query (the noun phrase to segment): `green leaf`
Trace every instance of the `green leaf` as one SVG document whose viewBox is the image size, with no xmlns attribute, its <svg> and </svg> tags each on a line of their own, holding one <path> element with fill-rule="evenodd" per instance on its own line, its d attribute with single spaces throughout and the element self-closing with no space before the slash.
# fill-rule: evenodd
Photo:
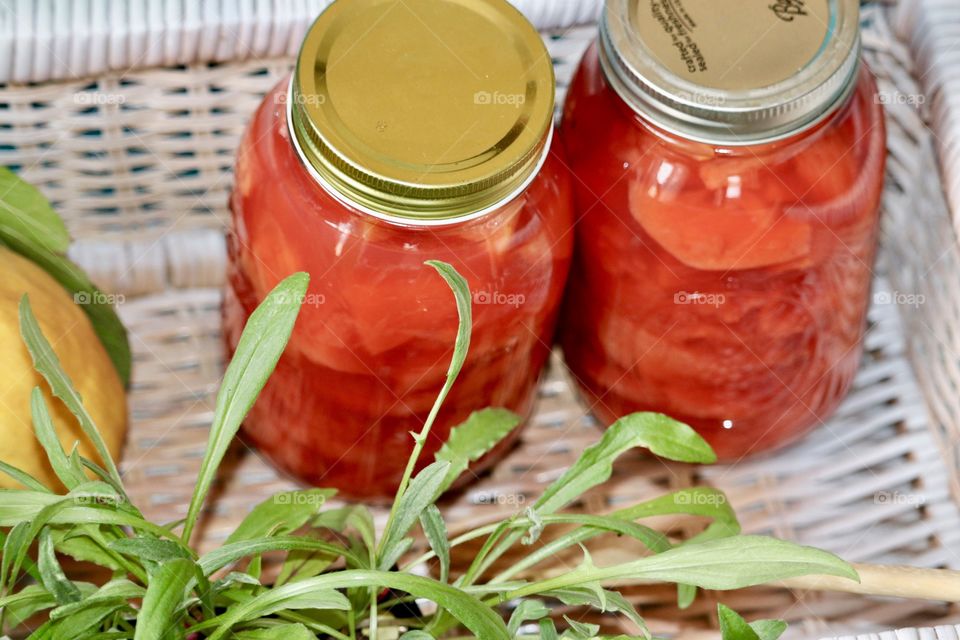
<svg viewBox="0 0 960 640">
<path fill-rule="evenodd" d="M 557 640 L 558 636 L 555 625 L 552 619 L 545 619 L 540 621 L 539 625 L 540 629 L 540 640 Z"/>
<path fill-rule="evenodd" d="M 399 640 L 435 640 L 433 635 L 422 630 L 416 629 L 418 630 L 411 630 L 404 633 L 400 636 Z"/>
<path fill-rule="evenodd" d="M 313 520 L 312 527 L 323 528 L 339 533 L 345 533 L 349 528 L 357 532 L 368 549 L 372 549 L 375 545 L 375 529 L 372 515 L 367 507 L 361 504 L 354 504 L 323 511 Z"/>
<path fill-rule="evenodd" d="M 69 236 L 60 218 L 39 192 L 7 170 L 0 168 L 0 195 L 0 212 L 0 241 L 44 270 L 73 296 L 89 319 L 95 332 L 103 344 L 124 385 L 129 382 L 132 357 L 126 332 L 107 296 L 97 289 L 81 269 L 65 257 L 69 244 Z"/>
<path fill-rule="evenodd" d="M 650 634 L 646 623 L 630 602 L 617 591 L 601 589 L 599 595 L 593 587 L 569 587 L 543 593 L 544 596 L 555 598 L 570 606 L 590 606 L 602 612 L 616 612 L 625 616 L 641 629 L 644 638 L 650 638 Z"/>
<path fill-rule="evenodd" d="M 334 589 L 312 588 L 303 586 L 309 581 L 304 581 L 285 585 L 266 591 L 243 603 L 230 608 L 226 613 L 210 621 L 216 623 L 214 631 L 209 636 L 210 640 L 217 640 L 229 634 L 233 626 L 247 620 L 269 616 L 280 611 L 303 609 L 334 610 L 350 610 L 351 606 L 347 598 Z M 205 626 L 201 624 L 194 628 L 199 629 Z"/>
<path fill-rule="evenodd" d="M 393 520 L 389 521 L 381 542 L 381 552 L 378 559 L 378 569 L 389 570 L 407 548 L 404 538 L 426 508 L 435 502 L 443 490 L 443 485 L 451 464 L 445 461 L 437 461 L 428 466 L 413 478 L 407 490 L 397 501 Z"/>
<path fill-rule="evenodd" d="M 49 527 L 44 527 L 40 532 L 39 540 L 38 567 L 42 582 L 47 591 L 52 594 L 59 604 L 67 604 L 78 602 L 81 598 L 81 594 L 78 588 L 65 575 L 56 558 L 53 543 Z"/>
<path fill-rule="evenodd" d="M 755 631 L 761 640 L 778 640 L 781 635 L 785 632 L 788 626 L 786 622 L 781 620 L 758 620 L 750 623 L 750 627 Z"/>
<path fill-rule="evenodd" d="M 158 539 L 154 537 L 136 537 L 119 539 L 109 543 L 109 548 L 123 555 L 158 563 L 162 563 L 177 559 L 191 559 L 189 552 L 181 546 L 174 542 L 169 540 Z"/>
<path fill-rule="evenodd" d="M 56 606 L 56 600 L 41 585 L 31 584 L 21 589 L 16 593 L 0 599 L 0 605 L 5 615 L 5 621 L 10 628 L 16 628 L 25 620 L 39 612 Z"/>
<path fill-rule="evenodd" d="M 227 539 L 225 544 L 272 535 L 283 535 L 293 532 L 307 523 L 313 516 L 317 514 L 328 499 L 337 493 L 332 489 L 307 489 L 309 490 L 279 492 L 255 506 Z"/>
<path fill-rule="evenodd" d="M 436 269 L 450 287 L 454 294 L 458 311 L 459 323 L 454 352 L 447 374 L 447 383 L 444 388 L 447 392 L 460 372 L 465 361 L 469 349 L 472 327 L 472 300 L 467 282 L 449 263 L 431 260 L 425 263 Z M 441 393 L 437 404 L 442 404 L 446 396 L 446 391 Z"/>
<path fill-rule="evenodd" d="M 850 565 L 829 552 L 763 536 L 733 536 L 677 546 L 668 551 L 611 567 L 586 570 L 578 569 L 564 575 L 519 587 L 500 596 L 502 601 L 566 587 L 593 583 L 625 580 L 656 581 L 689 584 L 711 590 L 730 590 L 783 580 L 787 578 L 806 575 L 834 575 L 858 581 L 858 576 Z"/>
<path fill-rule="evenodd" d="M 61 219 L 41 192 L 5 167 L 0 167 L 0 237 L 10 234 L 20 237 L 34 246 L 56 253 L 65 253 L 69 246 L 69 235 Z"/>
<path fill-rule="evenodd" d="M 450 547 L 447 529 L 441 513 L 435 504 L 431 504 L 420 515 L 421 526 L 432 550 L 436 555 L 440 564 L 440 582 L 448 582 L 450 563 Z"/>
<path fill-rule="evenodd" d="M 34 491 L 52 493 L 50 489 L 25 472 L 14 466 L 0 460 L 0 472 L 1 472 L 18 482 L 25 487 Z"/>
<path fill-rule="evenodd" d="M 343 556 L 356 560 L 349 550 L 335 543 L 298 536 L 272 536 L 266 538 L 240 541 L 222 546 L 202 556 L 198 562 L 203 575 L 209 575 L 239 559 L 273 551 L 282 551 L 299 550 L 328 553 L 338 557 Z"/>
<path fill-rule="evenodd" d="M 719 619 L 721 636 L 722 640 L 760 640 L 759 635 L 746 622 L 741 616 L 731 609 L 722 604 L 718 604 L 718 615 Z"/>
<path fill-rule="evenodd" d="M 710 463 L 715 461 L 715 456 L 707 443 L 690 427 L 658 413 L 634 413 L 621 418 L 608 428 L 597 443 L 587 448 L 574 464 L 559 478 L 550 484 L 533 506 L 537 514 L 544 515 L 554 513 L 577 499 L 589 490 L 607 481 L 611 475 L 614 461 L 627 450 L 642 447 L 661 457 L 691 463 Z M 476 558 L 469 574 L 472 580 L 479 576 L 522 537 L 522 533 L 510 532 L 482 557 Z"/>
<path fill-rule="evenodd" d="M 461 370 L 469 349 L 472 326 L 472 301 L 466 280 L 449 264 L 437 261 L 427 261 L 426 264 L 434 268 L 446 282 L 454 294 L 459 321 L 454 350 L 444 383 L 419 434 L 411 434 L 414 438 L 414 448 L 408 460 L 384 529 L 389 534 L 393 528 L 398 509 L 416 467 L 425 442 L 447 396 Z M 377 550 L 377 556 L 382 557 L 386 548 L 384 537 Z M 396 546 L 397 542 L 393 539 L 391 543 Z M 395 548 L 391 553 L 396 554 Z"/>
<path fill-rule="evenodd" d="M 669 551 L 624 565 L 615 572 L 623 576 L 639 576 L 673 582 L 680 582 L 715 590 L 737 589 L 804 575 L 834 575 L 859 581 L 858 575 L 850 565 L 831 553 L 817 549 L 763 536 L 733 536 L 676 547 Z"/>
<path fill-rule="evenodd" d="M 495 611 L 479 600 L 458 588 L 424 577 L 398 572 L 359 570 L 349 570 L 328 573 L 321 576 L 286 585 L 275 590 L 296 588 L 298 592 L 308 592 L 312 590 L 361 588 L 392 589 L 432 601 L 450 613 L 477 637 L 486 640 L 510 640 L 506 625 Z"/>
<path fill-rule="evenodd" d="M 296 623 L 292 624 L 280 624 L 260 629 L 254 629 L 235 632 L 232 637 L 238 640 L 316 640 L 317 636 L 302 624 Z"/>
<path fill-rule="evenodd" d="M 489 408 L 473 412 L 466 421 L 452 429 L 448 439 L 436 454 L 435 460 L 445 460 L 451 463 L 444 489 L 449 488 L 468 467 L 469 463 L 476 461 L 486 453 L 522 423 L 522 418 L 513 412 L 499 408 Z"/>
<path fill-rule="evenodd" d="M 547 488 L 534 506 L 541 513 L 552 513 L 580 497 L 583 493 L 609 479 L 614 461 L 627 450 L 642 447 L 663 458 L 684 462 L 706 464 L 715 462 L 716 458 L 709 446 L 692 428 L 661 414 L 653 413 L 634 413 L 619 419 L 605 431 L 599 442 L 587 448 L 577 461 L 558 479 Z"/>
<path fill-rule="evenodd" d="M 537 621 L 545 617 L 550 615 L 551 611 L 543 602 L 533 599 L 521 600 L 510 616 L 508 624 L 508 630 L 512 638 L 516 637 L 521 626 L 525 623 L 531 621 Z"/>
<path fill-rule="evenodd" d="M 145 588 L 124 578 L 118 578 L 109 581 L 95 591 L 87 595 L 81 600 L 77 602 L 56 607 L 50 613 L 50 619 L 58 620 L 69 616 L 89 606 L 108 604 L 124 603 L 132 599 L 141 599 L 145 593 Z"/>
<path fill-rule="evenodd" d="M 134 636 L 134 640 L 160 640 L 167 637 L 168 630 L 177 624 L 182 614 L 182 607 L 187 586 L 194 574 L 196 566 L 191 560 L 177 558 L 170 560 L 160 566 L 151 576 L 137 619 L 136 630 Z"/>
<path fill-rule="evenodd" d="M 570 627 L 564 633 L 562 637 L 574 640 L 593 640 L 598 634 L 600 629 L 599 625 L 584 623 L 573 620 L 564 614 L 564 619 Z"/>
<path fill-rule="evenodd" d="M 45 451 L 52 468 L 57 476 L 68 490 L 86 482 L 87 478 L 82 472 L 78 475 L 77 471 L 71 464 L 62 448 L 59 438 L 54 427 L 42 393 L 39 387 L 34 387 L 31 394 L 30 403 L 32 418 L 36 435 L 38 440 Z"/>
<path fill-rule="evenodd" d="M 81 398 L 74 388 L 69 378 L 62 368 L 56 354 L 42 332 L 31 309 L 28 298 L 24 294 L 19 305 L 21 335 L 33 359 L 34 367 L 46 380 L 53 394 L 62 400 L 67 407 L 76 417 L 82 429 L 99 455 L 116 486 L 122 488 L 122 480 L 114 462 L 95 424 L 83 405 Z"/>
<path fill-rule="evenodd" d="M 189 540 L 201 508 L 225 453 L 241 424 L 276 365 L 291 335 L 310 278 L 305 272 L 290 276 L 277 285 L 251 315 L 241 336 L 233 357 L 226 371 L 217 398 L 216 407 L 206 450 L 184 524 L 183 539 Z"/>
<path fill-rule="evenodd" d="M 132 355 L 126 330 L 119 318 L 110 297 L 97 288 L 80 268 L 68 259 L 60 255 L 19 243 L 16 238 L 3 237 L 3 239 L 10 248 L 35 263 L 59 283 L 72 297 L 91 322 L 92 328 L 102 343 L 122 382 L 125 386 L 129 383 L 132 364 Z"/>
<path fill-rule="evenodd" d="M 130 608 L 129 604 L 121 600 L 116 600 L 99 604 L 92 604 L 77 610 L 70 615 L 53 622 L 51 640 L 75 640 L 79 638 L 85 638 L 94 637 L 102 622 L 121 609 Z"/>
</svg>

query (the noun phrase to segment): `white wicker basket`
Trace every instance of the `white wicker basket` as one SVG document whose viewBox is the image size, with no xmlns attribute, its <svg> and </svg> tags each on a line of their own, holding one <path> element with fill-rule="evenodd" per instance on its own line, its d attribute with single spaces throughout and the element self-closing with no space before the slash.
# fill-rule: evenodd
<svg viewBox="0 0 960 640">
<path fill-rule="evenodd" d="M 328 2 L 321 0 L 0 0 L 0 164 L 14 166 L 57 204 L 76 241 L 70 253 L 102 287 L 119 295 L 121 315 L 130 329 L 136 362 L 131 400 L 134 421 L 123 466 L 134 499 L 152 516 L 171 519 L 181 516 L 195 477 L 222 365 L 218 312 L 225 265 L 223 233 L 232 159 L 239 135 L 263 93 L 287 71 L 308 23 Z M 696 472 L 633 458 L 624 462 L 610 487 L 588 498 L 585 508 L 600 510 L 670 487 L 709 482 L 727 491 L 749 531 L 767 532 L 834 550 L 853 560 L 960 568 L 960 244 L 943 189 L 960 208 L 960 141 L 953 133 L 960 110 L 960 16 L 958 0 L 904 0 L 900 8 L 874 5 L 864 10 L 864 53 L 879 80 L 890 123 L 888 182 L 885 199 L 884 242 L 865 360 L 851 395 L 833 420 L 804 442 L 776 456 Z M 542 387 L 540 409 L 519 450 L 479 485 L 446 506 L 451 522 L 467 527 L 510 509 L 496 495 L 534 493 L 598 435 L 575 402 L 558 363 Z M 724 595 L 724 600 L 753 617 L 783 616 L 793 621 L 792 637 L 817 637 L 960 622 L 957 606 L 797 593 L 771 589 Z M 562 90 L 594 31 L 592 27 L 569 28 L 595 19 L 601 0 L 513 0 L 540 28 L 553 30 L 547 39 Z M 212 544 L 260 496 L 289 484 L 255 456 L 239 452 L 220 480 L 218 505 L 205 524 L 204 539 Z M 657 631 L 693 639 L 712 626 L 711 597 L 683 614 L 671 606 L 668 592 L 642 589 L 631 593 Z M 955 626 L 869 637 L 881 640 L 957 640 Z"/>
</svg>

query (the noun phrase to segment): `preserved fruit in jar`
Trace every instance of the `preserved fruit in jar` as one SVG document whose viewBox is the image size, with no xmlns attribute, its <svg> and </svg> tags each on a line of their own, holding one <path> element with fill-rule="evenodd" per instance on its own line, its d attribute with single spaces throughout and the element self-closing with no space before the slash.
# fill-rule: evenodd
<svg viewBox="0 0 960 640">
<path fill-rule="evenodd" d="M 487 406 L 505 407 L 525 416 L 531 409 L 538 377 L 547 357 L 572 250 L 572 195 L 566 168 L 551 140 L 554 85 L 550 59 L 537 32 L 507 2 L 424 0 L 413 8 L 399 1 L 338 0 L 320 16 L 308 32 L 293 75 L 266 96 L 245 133 L 237 159 L 224 320 L 228 351 L 235 347 L 246 318 L 278 281 L 298 269 L 311 274 L 311 284 L 286 351 L 244 425 L 243 435 L 280 467 L 303 482 L 334 487 L 351 497 L 385 498 L 396 489 L 413 444 L 410 432 L 419 432 L 445 380 L 458 325 L 455 300 L 447 284 L 425 260 L 448 261 L 466 278 L 473 292 L 473 329 L 470 353 L 431 433 L 421 460 L 428 463 L 453 426 Z M 489 465 L 509 443 L 481 462 Z"/>
<path fill-rule="evenodd" d="M 780 3 L 719 3 L 712 0 L 609 0 L 597 42 L 587 50 L 568 93 L 560 131 L 574 173 L 577 216 L 576 250 L 563 317 L 562 340 L 566 359 L 591 409 L 603 424 L 637 410 L 660 410 L 697 428 L 725 460 L 782 446 L 822 422 L 843 398 L 857 369 L 871 282 L 885 159 L 885 129 L 873 78 L 859 59 L 858 8 L 854 0 L 812 0 L 785 11 Z"/>
</svg>

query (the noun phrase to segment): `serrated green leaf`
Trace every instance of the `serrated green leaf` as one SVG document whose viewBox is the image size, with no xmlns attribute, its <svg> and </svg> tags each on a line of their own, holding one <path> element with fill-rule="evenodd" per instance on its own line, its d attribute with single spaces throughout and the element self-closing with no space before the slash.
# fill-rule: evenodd
<svg viewBox="0 0 960 640">
<path fill-rule="evenodd" d="M 404 552 L 404 539 L 413 525 L 428 506 L 433 504 L 444 489 L 443 485 L 451 464 L 445 461 L 437 461 L 425 468 L 412 479 L 407 490 L 397 502 L 393 520 L 389 522 L 381 540 L 381 552 L 378 559 L 378 569 L 389 570 Z"/>
<path fill-rule="evenodd" d="M 574 464 L 555 481 L 549 485 L 533 507 L 539 515 L 553 514 L 577 499 L 586 492 L 608 480 L 611 476 L 614 462 L 625 451 L 636 448 L 644 448 L 661 457 L 687 462 L 710 463 L 715 461 L 715 455 L 705 440 L 690 427 L 661 414 L 645 412 L 630 414 L 618 420 L 606 430 L 598 442 L 585 450 Z M 474 570 L 470 574 L 472 578 L 478 577 L 522 537 L 522 533 L 510 532 L 482 557 L 477 559 Z"/>
<path fill-rule="evenodd" d="M 587 448 L 576 462 L 558 479 L 549 486 L 535 504 L 535 508 L 541 513 L 552 513 L 572 502 L 588 490 L 608 480 L 612 472 L 613 462 L 625 451 L 636 448 L 644 448 L 663 458 L 685 462 L 705 464 L 715 462 L 716 456 L 704 439 L 690 427 L 658 413 L 635 413 L 623 417 L 608 428 L 597 443 Z"/>
<path fill-rule="evenodd" d="M 116 486 L 122 488 L 122 481 L 118 470 L 95 424 L 83 405 L 82 401 L 69 378 L 60 365 L 59 359 L 41 330 L 31 309 L 28 298 L 24 294 L 19 306 L 21 335 L 33 360 L 34 367 L 46 380 L 53 394 L 60 399 L 76 418 L 83 431 L 100 457 Z"/>
<path fill-rule="evenodd" d="M 511 637 L 516 637 L 521 626 L 527 622 L 535 622 L 545 617 L 550 615 L 551 611 L 543 602 L 533 599 L 526 599 L 520 601 L 516 608 L 512 612 L 507 625 Z"/>
<path fill-rule="evenodd" d="M 255 506 L 227 539 L 225 544 L 274 535 L 284 535 L 299 529 L 318 513 L 328 499 L 335 495 L 336 491 L 332 489 L 309 489 L 305 490 L 280 492 Z"/>
<path fill-rule="evenodd" d="M 574 587 L 569 587 L 552 591 L 543 592 L 544 596 L 555 598 L 567 605 L 574 606 L 590 606 L 602 612 L 616 612 L 625 616 L 641 629 L 644 638 L 651 637 L 646 623 L 630 602 L 617 591 L 607 590 L 602 590 L 602 598 L 598 597 L 596 590 L 592 588 Z"/>
<path fill-rule="evenodd" d="M 440 568 L 440 582 L 448 582 L 450 563 L 450 547 L 447 529 L 441 513 L 435 504 L 430 504 L 421 514 L 420 518 L 421 526 L 431 548 L 439 560 Z"/>
<path fill-rule="evenodd" d="M 0 167 L 0 236 L 11 234 L 23 238 L 34 246 L 56 253 L 65 253 L 69 246 L 70 238 L 66 228 L 61 219 L 41 192 L 5 167 Z"/>
<path fill-rule="evenodd" d="M 508 410 L 499 408 L 489 408 L 473 412 L 462 424 L 453 428 L 447 440 L 435 456 L 436 461 L 445 460 L 452 463 L 446 479 L 444 489 L 449 488 L 468 467 L 470 463 L 478 460 L 522 423 L 522 417 Z"/>
<path fill-rule="evenodd" d="M 138 614 L 134 640 L 161 640 L 167 636 L 168 630 L 178 623 L 183 614 L 181 608 L 187 586 L 193 577 L 196 567 L 191 560 L 177 558 L 161 564 L 151 576 Z"/>
<path fill-rule="evenodd" d="M 241 336 L 233 357 L 227 368 L 219 391 L 207 446 L 185 520 L 183 538 L 189 540 L 203 504 L 226 450 L 276 365 L 289 340 L 309 282 L 307 273 L 298 273 L 288 277 L 278 284 L 250 316 Z"/>
<path fill-rule="evenodd" d="M 39 538 L 38 567 L 43 585 L 48 592 L 52 594 L 59 604 L 68 604 L 77 602 L 82 598 L 79 590 L 66 576 L 56 559 L 53 542 L 49 528 L 45 526 L 40 532 Z"/>
</svg>

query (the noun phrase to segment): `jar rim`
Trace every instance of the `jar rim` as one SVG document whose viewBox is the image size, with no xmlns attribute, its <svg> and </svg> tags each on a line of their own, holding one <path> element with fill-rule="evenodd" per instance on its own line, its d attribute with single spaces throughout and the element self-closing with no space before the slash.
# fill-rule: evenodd
<svg viewBox="0 0 960 640">
<path fill-rule="evenodd" d="M 772 142 L 796 135 L 817 125 L 843 105 L 853 93 L 860 67 L 859 5 L 856 0 L 821 0 L 830 17 L 822 26 L 822 41 L 810 59 L 779 61 L 794 64 L 800 68 L 771 82 L 749 86 L 750 76 L 743 74 L 741 86 L 727 87 L 700 81 L 694 72 L 686 74 L 662 62 L 633 25 L 639 5 L 649 2 L 651 7 L 673 4 L 662 0 L 607 0 L 600 21 L 598 53 L 602 69 L 610 85 L 633 110 L 666 131 L 694 141 L 729 146 L 743 146 Z M 749 10 L 765 12 L 777 6 L 764 2 L 756 7 L 739 6 L 741 15 L 711 23 L 698 37 L 711 44 L 711 37 L 736 28 L 735 20 Z M 738 68 L 762 65 L 765 60 L 737 61 Z M 767 24 L 759 22 L 750 26 L 756 29 Z M 764 20 L 778 20 L 762 13 Z"/>
<path fill-rule="evenodd" d="M 326 189 L 349 205 L 387 219 L 414 221 L 459 221 L 497 208 L 528 185 L 544 161 L 552 135 L 555 82 L 550 57 L 536 29 L 506 0 L 422 0 L 414 5 L 398 0 L 338 0 L 321 13 L 305 36 L 287 95 L 289 128 L 301 159 Z"/>
</svg>

